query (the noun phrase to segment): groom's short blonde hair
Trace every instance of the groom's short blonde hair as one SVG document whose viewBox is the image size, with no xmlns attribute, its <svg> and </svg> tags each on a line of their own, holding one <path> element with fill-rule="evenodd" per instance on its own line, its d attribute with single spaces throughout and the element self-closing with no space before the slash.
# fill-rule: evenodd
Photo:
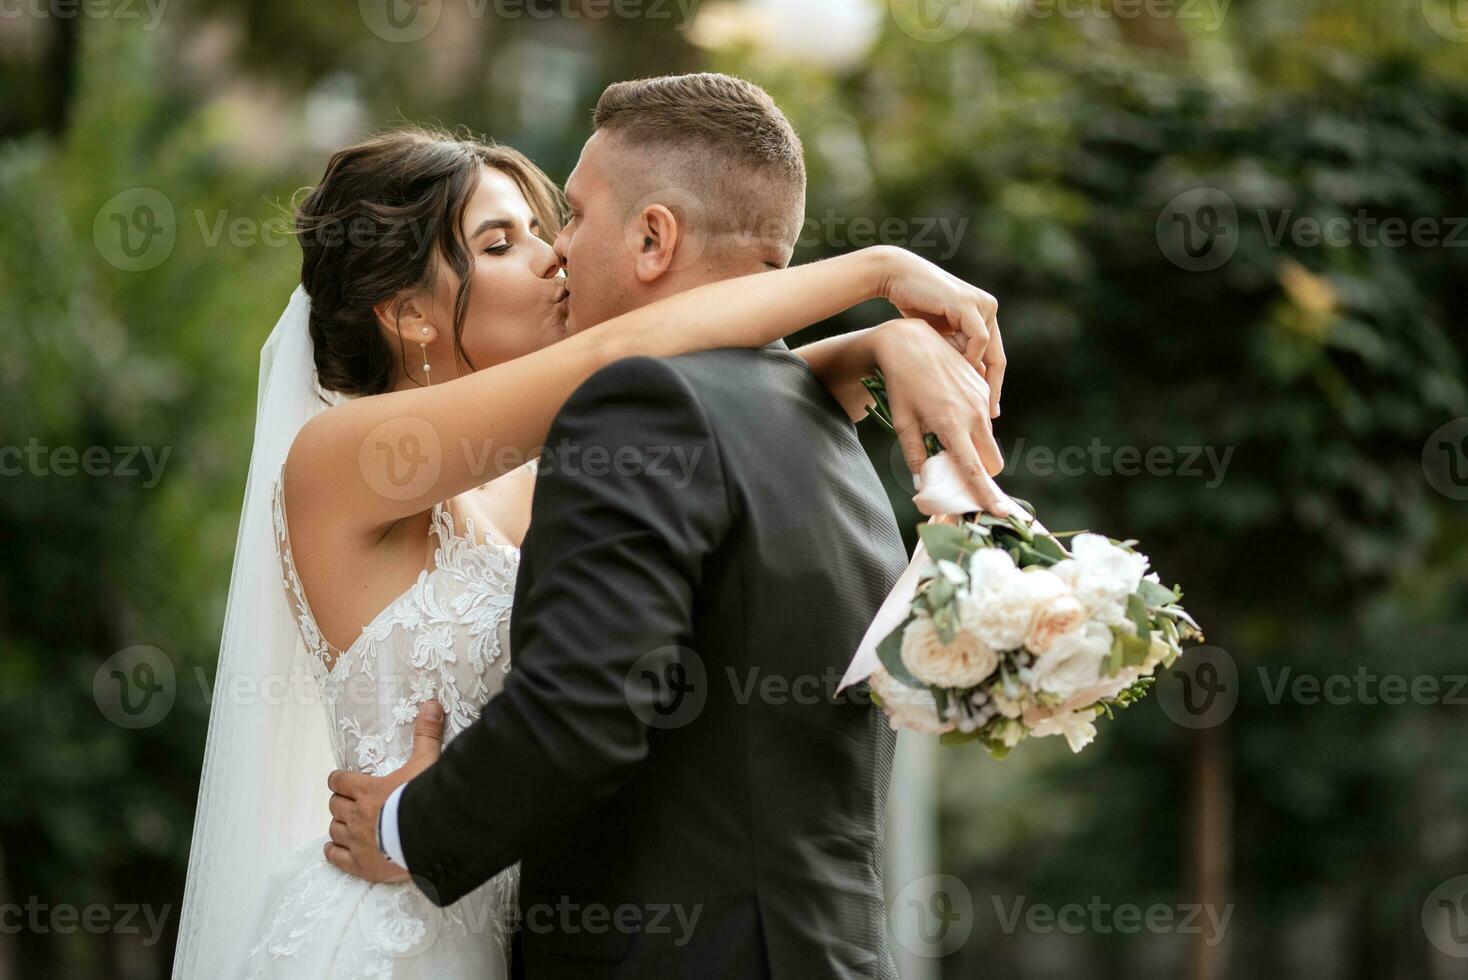
<svg viewBox="0 0 1468 980">
<path fill-rule="evenodd" d="M 778 264 L 787 263 L 804 220 L 806 173 L 801 140 L 787 118 L 767 92 L 750 81 L 718 73 L 697 73 L 615 82 L 602 93 L 594 112 L 594 130 L 616 136 L 624 147 L 641 157 L 623 188 L 623 198 L 642 200 L 664 188 L 682 191 L 701 204 L 703 229 L 718 239 L 733 235 L 736 243 L 774 245 L 784 255 Z"/>
</svg>

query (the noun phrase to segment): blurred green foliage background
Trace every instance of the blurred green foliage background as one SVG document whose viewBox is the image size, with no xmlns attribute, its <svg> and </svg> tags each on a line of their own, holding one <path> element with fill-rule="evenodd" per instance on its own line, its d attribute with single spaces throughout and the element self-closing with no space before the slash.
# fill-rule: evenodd
<svg viewBox="0 0 1468 980">
<path fill-rule="evenodd" d="M 1465 651 L 1468 563 L 1468 414 L 1468 6 L 1459 0 L 1162 2 L 1027 0 L 749 0 L 719 3 L 469 0 L 340 4 L 27 0 L 0 7 L 0 445 L 17 451 L 0 458 L 0 746 L 0 978 L 167 976 L 253 416 L 258 349 L 295 284 L 299 254 L 287 231 L 290 194 L 318 177 L 332 149 L 401 120 L 463 125 L 524 149 L 560 180 L 573 165 L 600 88 L 618 78 L 709 68 L 750 76 L 773 92 L 805 138 L 812 185 L 798 262 L 880 240 L 910 246 L 998 296 L 1011 365 L 1000 432 L 1009 457 L 1005 486 L 1041 507 L 1049 525 L 1137 536 L 1237 671 L 1227 720 L 1203 729 L 1176 723 L 1158 695 L 1112 724 L 1084 755 L 1034 742 L 1001 764 L 958 746 L 942 751 L 942 866 L 975 896 L 975 937 L 941 964 L 945 977 L 1440 977 L 1468 975 L 1468 942 L 1423 919 L 1439 885 L 1468 871 Z M 1223 943 L 1174 931 L 1005 929 L 1001 906 L 1109 903 L 1232 906 Z M 164 651 L 176 695 L 164 720 L 135 730 L 112 723 L 93 694 L 96 673 L 115 652 L 142 644 Z M 43 908 L 145 905 L 164 917 L 160 928 L 65 929 Z M 863 433 L 906 527 L 916 524 L 889 441 Z M 1383 704 L 1381 678 L 1438 679 L 1438 695 Z M 1118 476 L 1124 448 L 1173 451 L 1173 463 Z M 1350 677 L 1338 698 L 1300 696 L 1292 681 Z M 863 307 L 811 337 L 885 317 Z M 1052 458 L 1070 446 L 1086 461 L 1059 473 Z M 1309 228 L 1334 218 L 1340 237 L 1322 243 Z M 91 446 L 96 473 L 71 472 Z M 1414 231 L 1392 245 L 1386 219 Z M 1188 473 L 1188 446 L 1209 450 Z"/>
</svg>

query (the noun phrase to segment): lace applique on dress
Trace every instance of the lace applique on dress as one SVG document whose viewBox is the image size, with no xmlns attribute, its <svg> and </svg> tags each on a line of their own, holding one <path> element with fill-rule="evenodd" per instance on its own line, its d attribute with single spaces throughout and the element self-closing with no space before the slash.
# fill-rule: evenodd
<svg viewBox="0 0 1468 980">
<path fill-rule="evenodd" d="M 485 703 L 498 691 L 509 668 L 508 629 L 518 565 L 518 550 L 479 535 L 472 519 L 466 519 L 460 534 L 453 516 L 442 505 L 434 508 L 429 531 L 435 540 L 432 569 L 425 569 L 408 589 L 368 623 L 350 647 L 338 653 L 325 639 L 312 613 L 292 557 L 280 481 L 273 493 L 275 528 L 286 594 L 290 600 L 331 720 L 337 753 L 344 766 L 378 776 L 401 765 L 411 747 L 411 728 L 421 704 L 436 697 L 444 708 L 446 742 L 474 721 Z"/>
<path fill-rule="evenodd" d="M 333 751 L 340 767 L 375 775 L 387 774 L 406 763 L 419 706 L 433 698 L 444 707 L 446 744 L 475 721 L 484 705 L 498 693 L 510 668 L 509 629 L 519 550 L 478 535 L 473 521 L 465 518 L 461 534 L 447 507 L 435 506 L 428 531 L 434 542 L 432 565 L 401 595 L 370 621 L 347 650 L 337 652 L 322 634 L 309 605 L 292 556 L 280 480 L 273 489 L 274 526 L 285 591 L 293 609 L 332 732 Z M 337 942 L 328 976 L 391 977 L 412 961 L 411 975 L 458 976 L 463 956 L 508 956 L 508 932 L 513 929 L 519 868 L 513 866 L 445 910 L 436 908 L 410 884 L 368 885 L 333 868 L 320 853 L 321 841 L 311 841 L 295 857 L 300 868 L 277 893 L 248 956 L 249 977 L 297 976 L 326 943 Z M 344 936 L 327 937 L 332 930 L 342 931 L 345 916 L 354 923 Z"/>
</svg>

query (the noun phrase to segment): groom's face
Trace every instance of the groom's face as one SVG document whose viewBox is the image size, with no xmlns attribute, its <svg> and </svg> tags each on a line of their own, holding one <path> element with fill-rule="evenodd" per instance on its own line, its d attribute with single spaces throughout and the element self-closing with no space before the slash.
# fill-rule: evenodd
<svg viewBox="0 0 1468 980">
<path fill-rule="evenodd" d="M 626 237 L 630 219 L 616 190 L 617 160 L 615 141 L 605 133 L 595 133 L 585 145 L 577 166 L 565 184 L 570 216 L 553 245 L 568 276 L 568 333 L 575 333 L 643 305 L 649 299 L 635 273 L 635 242 L 630 248 Z"/>
</svg>

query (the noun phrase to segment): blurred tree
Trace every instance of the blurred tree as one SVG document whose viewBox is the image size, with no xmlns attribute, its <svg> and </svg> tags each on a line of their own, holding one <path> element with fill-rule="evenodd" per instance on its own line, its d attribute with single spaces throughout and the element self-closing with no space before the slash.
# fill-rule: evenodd
<svg viewBox="0 0 1468 980">
<path fill-rule="evenodd" d="M 158 976 L 168 971 L 197 776 L 202 750 L 211 671 L 249 441 L 256 351 L 289 291 L 296 259 L 287 248 L 239 248 L 201 235 L 197 218 L 222 210 L 256 228 L 275 211 L 269 200 L 291 185 L 237 169 L 210 150 L 198 118 L 168 96 L 158 52 L 147 36 L 117 21 L 87 24 L 78 99 L 64 140 L 33 136 L 0 147 L 0 318 L 6 338 L 0 401 L 5 446 L 22 449 L 24 457 L 7 456 L 6 492 L 0 498 L 0 536 L 15 557 L 0 568 L 0 677 L 0 738 L 7 747 L 7 778 L 0 782 L 0 843 L 10 901 L 59 907 L 146 905 L 163 918 L 165 934 L 148 947 L 149 929 L 94 936 L 53 926 L 16 934 L 16 976 Z M 105 718 L 93 694 L 94 677 L 111 654 L 139 644 L 156 647 L 177 700 L 168 716 L 150 727 L 127 731 Z M 133 270 L 151 255 L 128 248 L 151 241 L 170 245 L 154 269 Z"/>
<path fill-rule="evenodd" d="M 1010 453 L 1006 487 L 1040 505 L 1051 527 L 1088 527 L 1139 537 L 1166 579 L 1187 585 L 1190 605 L 1240 670 L 1240 705 L 1225 727 L 1192 733 L 1169 722 L 1155 700 L 1108 725 L 1099 743 L 1079 758 L 1037 743 L 998 765 L 962 747 L 946 750 L 945 867 L 969 878 L 982 924 L 1020 895 L 1033 904 L 1234 902 L 1232 976 L 1249 976 L 1261 961 L 1319 970 L 1307 933 L 1321 924 L 1343 956 L 1316 976 L 1383 977 L 1425 973 L 1428 950 L 1418 917 L 1425 895 L 1468 856 L 1468 800 L 1453 762 L 1428 748 L 1463 736 L 1461 722 L 1445 704 L 1385 708 L 1355 694 L 1344 704 L 1309 704 L 1279 692 L 1279 677 L 1453 673 L 1440 639 L 1462 630 L 1463 608 L 1442 597 L 1424 605 L 1424 585 L 1460 575 L 1464 512 L 1424 480 L 1422 453 L 1429 432 L 1468 412 L 1463 252 L 1444 243 L 1468 205 L 1468 93 L 1461 61 L 1410 6 L 1308 5 L 1289 11 L 1241 4 L 1213 31 L 1177 21 L 1144 29 L 1101 18 L 1024 18 L 977 5 L 972 29 L 952 41 L 924 45 L 890 28 L 862 72 L 836 78 L 762 75 L 805 134 L 812 164 L 811 217 L 899 219 L 897 239 L 937 220 L 968 229 L 950 255 L 932 240 L 926 253 L 998 295 L 1011 361 L 1001 429 Z M 953 976 L 1089 976 L 1178 975 L 1221 976 L 1228 947 L 1196 941 L 1191 968 L 1178 937 L 1098 935 L 1039 951 L 1032 937 L 991 932 L 950 963 Z M 1222 206 L 1202 245 L 1233 251 L 1212 266 L 1179 248 L 1170 219 L 1204 222 L 1206 201 Z M 1171 475 L 1120 477 L 1120 447 L 1173 449 Z M 1386 220 L 1430 222 L 1440 240 L 1382 244 Z M 807 259 L 844 248 L 829 220 L 807 224 Z M 1214 451 L 1218 478 L 1177 470 L 1190 445 Z M 1309 229 L 1334 219 L 1351 231 L 1335 246 L 1312 239 Z M 1084 453 L 1083 474 L 1057 473 L 1055 454 L 1069 446 Z M 760 53 L 730 48 L 721 64 L 750 70 Z M 913 515 L 895 479 L 894 505 Z"/>
</svg>

